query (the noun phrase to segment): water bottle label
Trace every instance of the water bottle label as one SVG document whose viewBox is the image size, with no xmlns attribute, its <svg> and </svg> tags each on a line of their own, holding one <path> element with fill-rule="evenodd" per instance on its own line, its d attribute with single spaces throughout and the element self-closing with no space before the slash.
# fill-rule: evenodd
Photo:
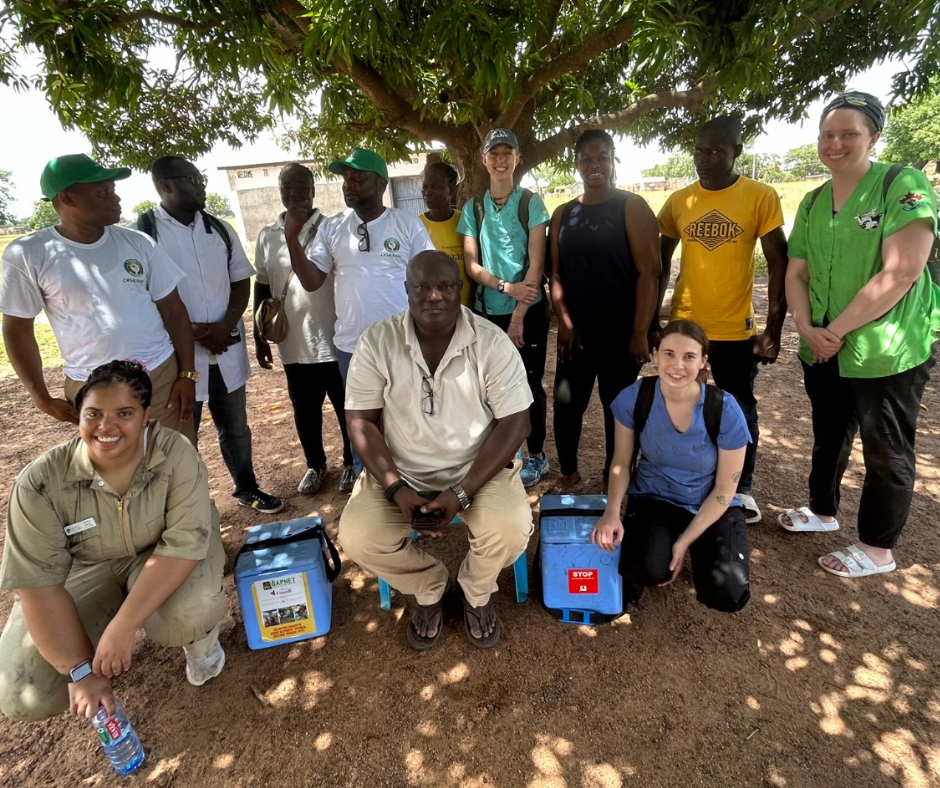
<svg viewBox="0 0 940 788">
<path fill-rule="evenodd" d="M 101 726 L 97 727 L 97 732 L 103 745 L 106 746 L 117 740 L 121 737 L 121 729 L 117 719 L 111 718 Z"/>
</svg>

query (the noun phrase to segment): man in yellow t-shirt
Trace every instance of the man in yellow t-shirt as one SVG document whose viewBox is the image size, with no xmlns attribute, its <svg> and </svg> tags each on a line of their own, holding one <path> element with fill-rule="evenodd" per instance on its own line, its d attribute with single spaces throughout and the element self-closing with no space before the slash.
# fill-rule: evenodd
<svg viewBox="0 0 940 788">
<path fill-rule="evenodd" d="M 670 319 L 690 319 L 704 327 L 710 342 L 709 361 L 716 386 L 734 395 L 746 417 L 751 436 L 737 492 L 747 512 L 747 523 L 760 522 L 761 513 L 751 494 L 759 431 L 754 384 L 759 364 L 774 363 L 779 353 L 781 332 L 786 310 L 784 283 L 788 259 L 780 201 L 773 188 L 735 173 L 734 166 L 743 149 L 740 123 L 727 115 L 709 120 L 698 133 L 693 161 L 700 180 L 670 196 L 658 215 L 664 276 L 668 280 L 673 252 L 681 240 L 682 244 L 679 273 L 673 297 Z M 755 245 L 759 239 L 768 264 L 768 311 L 764 332 L 757 331 L 752 302 Z"/>
</svg>

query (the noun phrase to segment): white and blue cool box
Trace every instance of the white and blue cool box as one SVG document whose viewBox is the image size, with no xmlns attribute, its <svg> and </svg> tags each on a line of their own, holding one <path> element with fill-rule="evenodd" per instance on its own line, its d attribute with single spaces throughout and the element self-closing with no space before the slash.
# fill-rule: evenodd
<svg viewBox="0 0 940 788">
<path fill-rule="evenodd" d="M 622 580 L 619 572 L 620 544 L 611 554 L 591 543 L 590 537 L 594 526 L 603 514 L 607 503 L 606 496 L 545 495 L 541 498 L 539 522 L 543 597 L 544 604 L 549 608 L 617 615 L 623 612 Z"/>
<path fill-rule="evenodd" d="M 338 572 L 338 556 L 328 577 L 328 547 L 335 551 L 323 532 L 320 517 L 310 517 L 255 526 L 248 530 L 246 540 L 235 561 L 234 578 L 250 649 L 262 649 L 324 635 L 329 631 L 331 624 L 332 589 L 331 580 Z"/>
</svg>

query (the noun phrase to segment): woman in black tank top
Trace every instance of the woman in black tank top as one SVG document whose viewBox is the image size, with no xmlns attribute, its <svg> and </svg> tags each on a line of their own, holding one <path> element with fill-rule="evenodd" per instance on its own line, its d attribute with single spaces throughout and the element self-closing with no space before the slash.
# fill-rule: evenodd
<svg viewBox="0 0 940 788">
<path fill-rule="evenodd" d="M 548 493 L 565 493 L 581 481 L 577 459 L 582 423 L 596 379 L 605 421 L 606 457 L 603 472 L 604 490 L 612 456 L 614 423 L 610 405 L 620 391 L 632 384 L 649 356 L 648 332 L 657 311 L 660 264 L 658 225 L 654 214 L 642 198 L 613 187 L 614 146 L 611 136 L 600 129 L 582 133 L 575 146 L 577 168 L 584 184 L 584 195 L 557 208 L 551 220 L 551 297 L 559 322 L 554 400 L 554 435 L 562 474 Z"/>
</svg>

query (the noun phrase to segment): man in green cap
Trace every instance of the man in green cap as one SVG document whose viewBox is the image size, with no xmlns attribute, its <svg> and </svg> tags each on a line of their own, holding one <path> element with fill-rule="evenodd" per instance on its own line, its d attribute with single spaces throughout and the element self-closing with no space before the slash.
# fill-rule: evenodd
<svg viewBox="0 0 940 788">
<path fill-rule="evenodd" d="M 74 396 L 94 368 L 115 359 L 137 359 L 147 368 L 153 384 L 152 416 L 166 426 L 178 430 L 195 442 L 191 417 L 195 396 L 194 338 L 188 315 L 176 289 L 184 273 L 144 234 L 115 225 L 121 219 L 120 200 L 115 191 L 114 181 L 130 177 L 129 168 L 104 168 L 83 154 L 58 157 L 47 163 L 40 180 L 43 199 L 52 202 L 60 223 L 12 242 L 4 252 L 0 299 L 3 338 L 13 366 L 37 408 L 61 421 L 78 424 L 78 414 L 73 405 Z M 45 310 L 65 363 L 64 398 L 53 398 L 46 386 L 39 349 L 34 332 L 34 319 Z"/>
<path fill-rule="evenodd" d="M 291 207 L 286 211 L 284 230 L 293 271 L 305 290 L 314 291 L 321 287 L 331 271 L 336 271 L 334 288 L 336 315 L 334 341 L 341 373 L 345 381 L 352 356 L 362 332 L 376 322 L 406 309 L 405 273 L 408 260 L 419 252 L 436 249 L 418 215 L 383 205 L 383 198 L 389 179 L 385 161 L 376 152 L 356 147 L 346 159 L 333 161 L 328 166 L 329 171 L 343 177 L 343 194 L 348 209 L 324 221 L 308 251 L 303 248 L 299 235 L 308 218 L 305 209 Z M 354 479 L 343 476 L 340 490 L 350 490 Z M 362 465 L 354 454 L 355 473 L 360 473 Z"/>
</svg>

